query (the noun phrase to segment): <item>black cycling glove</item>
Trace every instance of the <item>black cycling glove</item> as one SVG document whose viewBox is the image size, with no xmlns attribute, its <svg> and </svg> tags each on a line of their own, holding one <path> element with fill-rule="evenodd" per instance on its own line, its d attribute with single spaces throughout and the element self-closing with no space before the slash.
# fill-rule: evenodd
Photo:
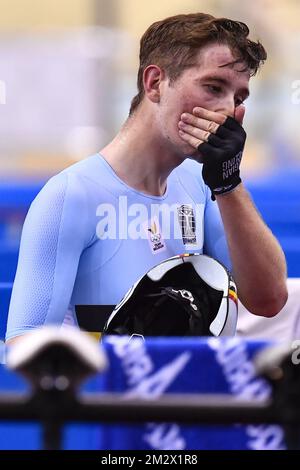
<svg viewBox="0 0 300 470">
<path fill-rule="evenodd" d="M 246 133 L 243 128 L 236 120 L 231 117 L 227 117 L 225 123 L 218 128 L 215 134 L 210 134 L 207 142 L 201 144 L 197 147 L 203 157 L 203 165 L 202 174 L 204 182 L 210 187 L 212 194 L 212 199 L 215 200 L 215 195 L 225 194 L 231 191 L 241 183 L 240 173 L 239 169 L 246 138 Z"/>
</svg>

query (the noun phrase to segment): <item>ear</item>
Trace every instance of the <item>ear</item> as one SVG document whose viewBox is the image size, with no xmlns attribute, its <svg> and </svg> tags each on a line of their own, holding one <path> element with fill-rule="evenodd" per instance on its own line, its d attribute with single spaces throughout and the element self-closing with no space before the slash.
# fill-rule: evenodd
<svg viewBox="0 0 300 470">
<path fill-rule="evenodd" d="M 144 86 L 145 94 L 148 98 L 148 99 L 154 103 L 159 103 L 160 99 L 160 85 L 165 75 L 162 69 L 155 65 L 150 65 L 144 70 L 143 77 L 143 82 Z"/>
</svg>

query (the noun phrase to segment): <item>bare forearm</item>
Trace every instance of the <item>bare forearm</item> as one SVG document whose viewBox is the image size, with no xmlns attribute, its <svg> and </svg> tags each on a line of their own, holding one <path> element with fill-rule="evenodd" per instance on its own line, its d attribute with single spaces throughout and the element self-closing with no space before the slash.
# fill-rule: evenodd
<svg viewBox="0 0 300 470">
<path fill-rule="evenodd" d="M 287 299 L 286 276 L 286 268 L 285 257 L 279 244 L 258 213 L 244 187 L 240 184 L 233 192 L 217 197 L 217 201 L 223 221 L 233 267 L 233 273 L 238 289 L 239 298 L 248 310 L 257 315 L 272 316 L 279 312 L 284 305 Z"/>
</svg>

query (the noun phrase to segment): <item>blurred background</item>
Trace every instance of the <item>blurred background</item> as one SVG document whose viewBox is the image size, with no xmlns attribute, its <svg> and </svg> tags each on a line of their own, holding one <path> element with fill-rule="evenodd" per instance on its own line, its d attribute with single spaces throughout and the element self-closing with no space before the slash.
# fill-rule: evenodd
<svg viewBox="0 0 300 470">
<path fill-rule="evenodd" d="M 138 63 L 139 39 L 147 27 L 153 22 L 171 15 L 200 11 L 244 21 L 250 28 L 252 38 L 261 40 L 268 52 L 268 61 L 252 81 L 245 122 L 248 138 L 242 170 L 243 176 L 262 215 L 281 243 L 288 260 L 289 276 L 300 277 L 300 189 L 299 184 L 300 168 L 300 0 L 253 0 L 246 2 L 235 0 L 127 0 L 0 0 L 0 275 L 3 290 L 7 284 L 7 294 L 0 295 L 0 312 L 6 309 L 15 272 L 22 224 L 30 203 L 47 179 L 67 166 L 96 152 L 113 137 L 127 116 L 131 99 L 135 94 Z"/>
<path fill-rule="evenodd" d="M 268 51 L 268 60 L 252 83 L 251 96 L 247 103 L 246 125 L 248 134 L 248 141 L 244 163 L 244 172 L 248 175 L 263 175 L 283 165 L 298 165 L 300 161 L 300 140 L 298 135 L 300 110 L 300 4 L 299 0 L 254 0 L 247 2 L 232 0 L 154 0 L 149 2 L 138 0 L 0 0 L 0 103 L 0 175 L 9 178 L 46 178 L 64 167 L 99 150 L 117 131 L 127 115 L 131 99 L 135 94 L 140 36 L 152 22 L 173 14 L 203 11 L 218 16 L 226 16 L 246 22 L 254 39 L 260 39 Z"/>
</svg>

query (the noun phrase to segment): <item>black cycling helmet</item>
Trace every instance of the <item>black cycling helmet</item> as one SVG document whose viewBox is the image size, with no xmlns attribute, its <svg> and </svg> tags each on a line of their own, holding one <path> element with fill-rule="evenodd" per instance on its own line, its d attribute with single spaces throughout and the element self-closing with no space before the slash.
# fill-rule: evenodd
<svg viewBox="0 0 300 470">
<path fill-rule="evenodd" d="M 237 321 L 237 294 L 236 286 L 230 273 L 222 264 L 209 256 L 197 254 L 186 254 L 167 259 L 150 270 L 132 286 L 110 315 L 104 327 L 103 334 L 154 336 L 207 336 L 234 335 Z"/>
</svg>

